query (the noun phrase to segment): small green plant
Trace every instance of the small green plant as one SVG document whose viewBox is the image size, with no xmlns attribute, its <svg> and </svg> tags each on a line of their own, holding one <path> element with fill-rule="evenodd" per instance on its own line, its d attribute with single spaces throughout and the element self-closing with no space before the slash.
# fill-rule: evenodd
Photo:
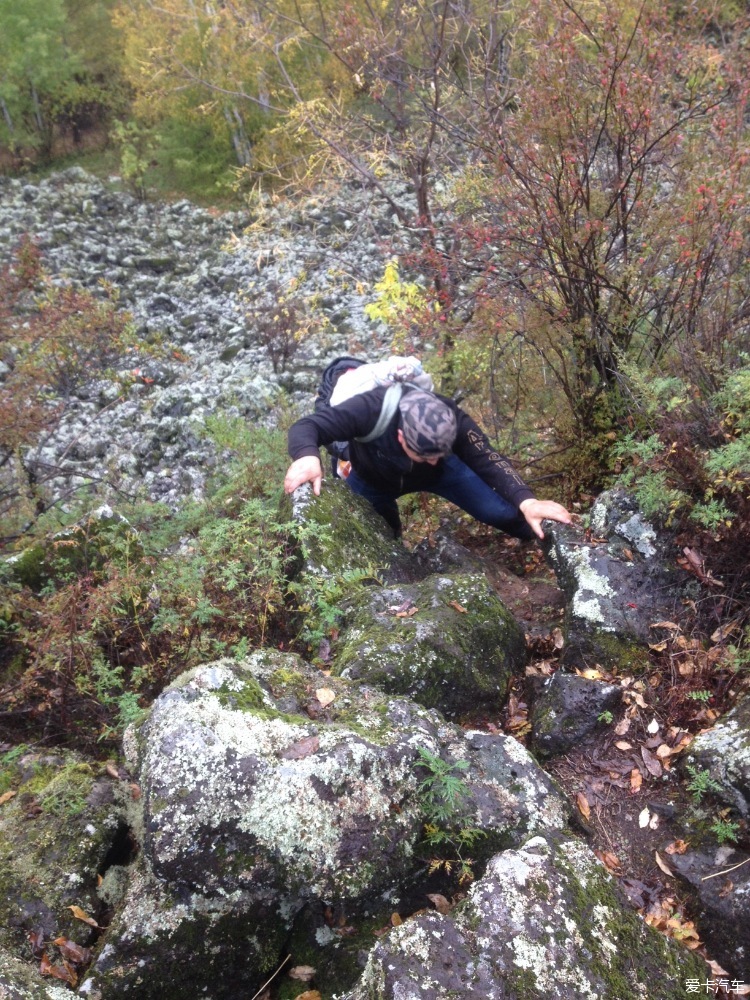
<svg viewBox="0 0 750 1000">
<path fill-rule="evenodd" d="M 420 801 L 425 818 L 424 833 L 424 843 L 427 848 L 442 855 L 449 853 L 452 857 L 432 856 L 430 860 L 430 873 L 442 868 L 448 874 L 456 869 L 459 883 L 463 884 L 474 879 L 473 860 L 464 853 L 472 849 L 478 840 L 486 835 L 484 831 L 467 823 L 469 795 L 462 773 L 468 769 L 468 762 L 463 760 L 448 762 L 420 747 L 417 766 L 427 770 L 427 775 L 418 786 Z"/>
<path fill-rule="evenodd" d="M 610 726 L 614 719 L 613 713 L 608 710 L 604 710 L 597 716 L 597 721 Z"/>
<path fill-rule="evenodd" d="M 691 699 L 705 704 L 711 699 L 712 693 L 707 690 L 697 690 L 695 691 L 691 691 L 687 693 L 687 697 Z"/>
<path fill-rule="evenodd" d="M 719 843 L 722 844 L 727 841 L 736 842 L 738 838 L 739 826 L 739 822 L 727 820 L 722 817 L 718 817 L 709 828 L 711 832 L 715 834 Z"/>
<path fill-rule="evenodd" d="M 695 803 L 698 805 L 706 794 L 721 792 L 722 787 L 716 780 L 711 777 L 710 772 L 706 769 L 696 767 L 692 765 L 687 765 L 687 770 L 690 776 L 690 780 L 685 787 L 691 794 Z"/>
</svg>

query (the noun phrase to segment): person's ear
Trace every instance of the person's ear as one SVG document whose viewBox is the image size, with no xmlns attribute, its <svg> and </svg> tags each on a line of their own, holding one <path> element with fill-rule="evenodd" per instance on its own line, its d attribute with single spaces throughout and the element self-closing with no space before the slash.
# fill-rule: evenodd
<svg viewBox="0 0 750 1000">
<path fill-rule="evenodd" d="M 397 438 L 401 446 L 403 447 L 405 443 L 404 434 L 403 436 L 403 431 L 399 428 L 397 431 Z"/>
</svg>

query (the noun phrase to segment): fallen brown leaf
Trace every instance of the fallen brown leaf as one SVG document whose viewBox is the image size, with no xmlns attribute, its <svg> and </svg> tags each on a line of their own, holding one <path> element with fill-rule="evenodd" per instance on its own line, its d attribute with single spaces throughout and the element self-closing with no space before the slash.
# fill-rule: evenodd
<svg viewBox="0 0 750 1000">
<path fill-rule="evenodd" d="M 658 852 L 655 851 L 655 859 L 658 866 L 661 870 L 663 872 L 670 877 L 675 877 L 673 872 L 660 856 Z"/>
<path fill-rule="evenodd" d="M 400 611 L 395 614 L 395 617 L 400 618 L 409 618 L 415 615 L 419 611 L 418 607 L 415 606 L 406 611 Z"/>
<path fill-rule="evenodd" d="M 453 608 L 460 613 L 464 614 L 468 613 L 467 609 L 461 605 L 458 601 L 453 600 L 453 601 L 448 602 L 449 606 Z"/>
<path fill-rule="evenodd" d="M 17 791 L 10 790 L 0 795 L 0 805 L 3 805 L 17 795 Z"/>
<path fill-rule="evenodd" d="M 619 749 L 623 751 L 628 751 L 633 749 L 633 745 L 625 741 L 615 741 L 615 746 Z"/>
<path fill-rule="evenodd" d="M 331 704 L 336 699 L 336 692 L 329 688 L 320 688 L 315 691 L 315 694 L 318 701 L 324 708 Z"/>
<path fill-rule="evenodd" d="M 672 755 L 673 751 L 667 744 L 660 744 L 655 751 L 656 755 L 660 760 L 668 757 Z"/>
<path fill-rule="evenodd" d="M 300 965 L 290 969 L 287 974 L 292 979 L 304 982 L 310 982 L 314 977 L 316 973 L 316 969 L 314 967 L 307 965 Z"/>
<path fill-rule="evenodd" d="M 685 853 L 689 845 L 689 843 L 683 840 L 679 839 L 668 845 L 665 850 L 668 855 L 678 854 L 681 855 Z"/>
<path fill-rule="evenodd" d="M 393 927 L 399 926 L 403 924 L 403 920 L 397 912 L 393 912 L 391 916 L 391 923 Z"/>
<path fill-rule="evenodd" d="M 310 990 L 297 995 L 296 1000 L 322 1000 L 322 996 L 320 992 L 316 990 Z"/>
<path fill-rule="evenodd" d="M 650 774 L 655 777 L 660 777 L 663 773 L 663 768 L 661 762 L 645 747 L 641 747 L 641 756 Z"/>
<path fill-rule="evenodd" d="M 61 965 L 53 965 L 45 953 L 42 957 L 40 963 L 39 972 L 44 976 L 51 976 L 66 982 L 73 986 L 77 984 L 78 978 L 76 972 L 69 963 L 65 962 Z"/>
<path fill-rule="evenodd" d="M 63 957 L 73 964 L 82 965 L 87 963 L 91 956 L 91 950 L 80 945 L 63 937 L 58 937 L 53 942 L 59 949 Z"/>
<path fill-rule="evenodd" d="M 729 636 L 738 630 L 739 626 L 737 622 L 731 622 L 717 628 L 710 638 L 712 642 L 716 643 L 721 642 Z"/>
<path fill-rule="evenodd" d="M 631 793 L 636 793 L 640 790 L 642 783 L 642 776 L 640 770 L 635 768 L 631 771 L 630 778 Z"/>
<path fill-rule="evenodd" d="M 437 893 L 430 893 L 426 896 L 434 905 L 436 910 L 443 915 L 447 915 L 451 910 L 451 905 L 444 895 Z"/>
<path fill-rule="evenodd" d="M 120 780 L 120 775 L 118 769 L 115 764 L 111 762 L 107 762 L 105 766 L 106 773 L 111 777 L 116 780 Z"/>
<path fill-rule="evenodd" d="M 594 853 L 602 862 L 609 871 L 613 873 L 617 873 L 620 871 L 621 867 L 619 860 L 615 855 L 610 852 L 603 851 L 596 849 Z"/>
<path fill-rule="evenodd" d="M 721 898 L 725 898 L 733 892 L 734 888 L 734 883 L 730 880 L 728 878 L 724 884 L 718 892 L 718 896 Z"/>
<path fill-rule="evenodd" d="M 589 801 L 583 792 L 578 792 L 576 796 L 576 804 L 579 811 L 585 819 L 589 820 L 591 810 Z"/>
<path fill-rule="evenodd" d="M 714 976 L 725 977 L 730 974 L 714 960 L 706 959 L 707 963 L 711 969 L 711 971 Z"/>
<path fill-rule="evenodd" d="M 95 928 L 99 929 L 98 923 L 77 905 L 72 905 L 67 907 L 72 913 L 75 918 Z"/>
</svg>

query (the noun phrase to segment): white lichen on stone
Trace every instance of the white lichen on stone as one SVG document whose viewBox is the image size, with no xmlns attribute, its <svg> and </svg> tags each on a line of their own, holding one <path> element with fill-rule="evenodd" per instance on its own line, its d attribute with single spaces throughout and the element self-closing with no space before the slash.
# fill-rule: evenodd
<svg viewBox="0 0 750 1000">
<path fill-rule="evenodd" d="M 640 513 L 635 513 L 628 520 L 618 523 L 615 528 L 616 532 L 628 541 L 647 559 L 657 554 L 657 550 L 654 544 L 657 536 L 654 527 L 648 522 L 644 521 Z"/>
<path fill-rule="evenodd" d="M 606 617 L 599 598 L 614 598 L 615 594 L 607 578 L 600 573 L 591 563 L 591 551 L 587 548 L 573 549 L 569 554 L 569 563 L 576 579 L 577 587 L 572 603 L 573 613 L 579 618 L 602 625 L 607 629 L 612 630 L 612 626 L 606 624 Z"/>
</svg>

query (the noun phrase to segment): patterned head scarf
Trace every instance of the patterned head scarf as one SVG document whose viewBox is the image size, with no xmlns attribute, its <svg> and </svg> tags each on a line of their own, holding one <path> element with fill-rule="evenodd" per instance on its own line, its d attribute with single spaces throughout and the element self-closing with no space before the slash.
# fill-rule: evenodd
<svg viewBox="0 0 750 1000">
<path fill-rule="evenodd" d="M 421 457 L 442 457 L 450 453 L 456 437 L 456 417 L 452 408 L 432 394 L 424 391 L 414 390 L 404 394 L 399 404 L 401 427 L 406 445 L 412 451 Z"/>
</svg>

